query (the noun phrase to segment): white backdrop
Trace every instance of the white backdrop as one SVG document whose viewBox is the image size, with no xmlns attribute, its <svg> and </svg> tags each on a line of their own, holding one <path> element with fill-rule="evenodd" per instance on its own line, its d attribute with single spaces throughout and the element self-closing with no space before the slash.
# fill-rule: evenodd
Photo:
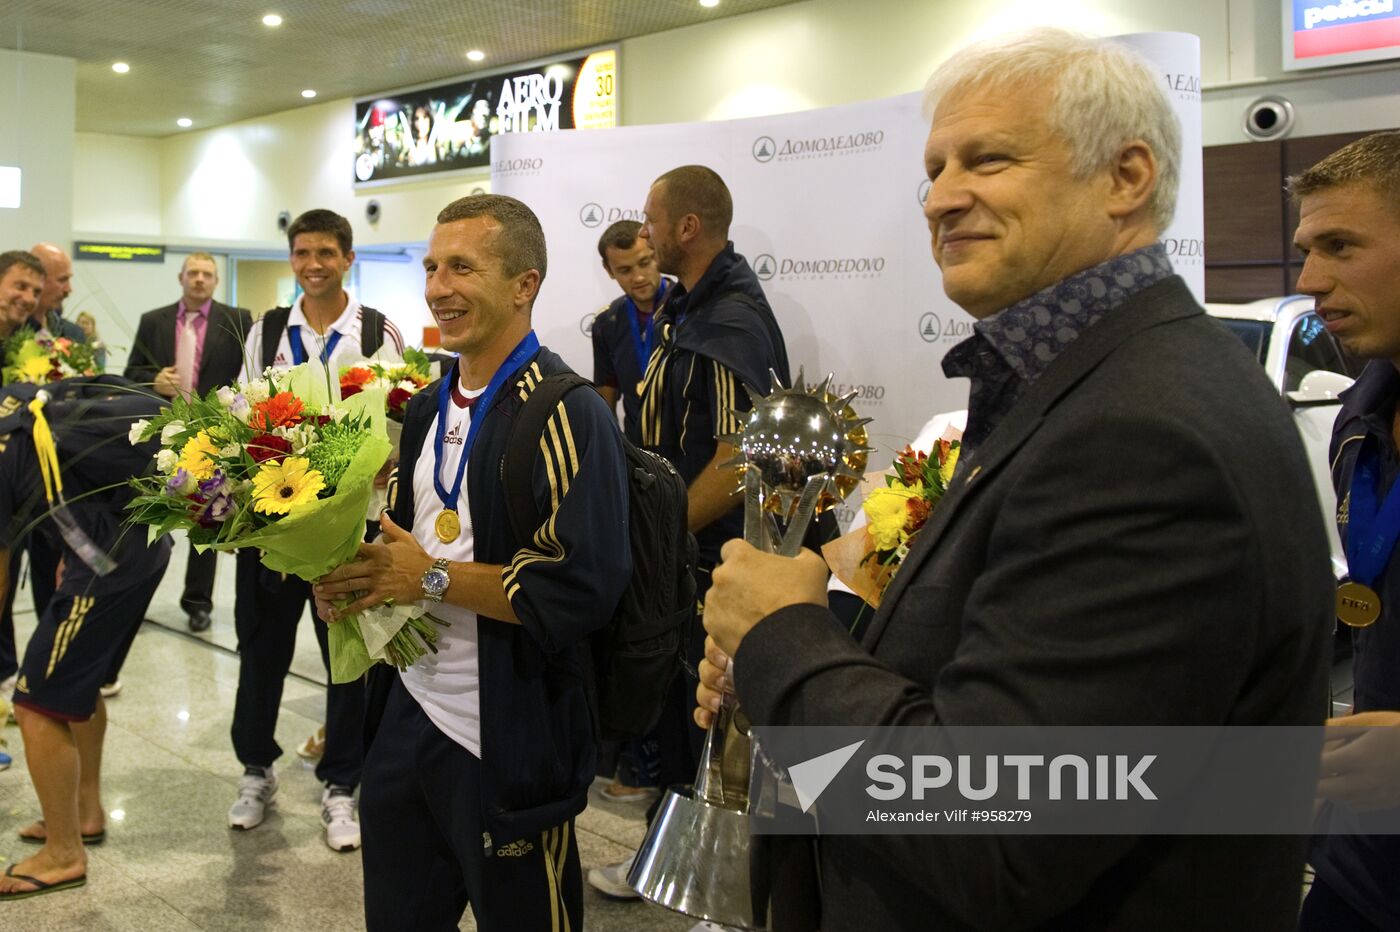
<svg viewBox="0 0 1400 932">
<path fill-rule="evenodd" d="M 838 390 L 859 392 L 854 408 L 873 419 L 871 469 L 881 470 L 932 414 L 966 406 L 967 382 L 946 380 L 939 365 L 947 348 L 969 335 L 972 319 L 945 298 L 932 257 L 921 203 L 927 187 L 921 154 L 928 127 L 920 114 L 920 94 L 783 115 L 734 121 L 506 135 L 493 139 L 492 191 L 520 198 L 538 213 L 547 236 L 550 265 L 534 314 L 536 333 L 583 375 L 591 375 L 591 317 L 621 292 L 601 268 L 595 243 L 608 224 L 621 219 L 640 220 L 649 183 L 672 167 L 699 162 L 717 170 L 732 190 L 735 212 L 730 239 L 757 271 L 784 333 L 793 372 L 804 366 L 810 382 L 832 371 Z M 1183 181 L 1176 221 L 1164 237 L 1178 269 L 1201 300 L 1204 287 L 1198 38 L 1174 33 L 1121 37 L 1144 53 L 1161 71 L 1184 127 Z"/>
</svg>

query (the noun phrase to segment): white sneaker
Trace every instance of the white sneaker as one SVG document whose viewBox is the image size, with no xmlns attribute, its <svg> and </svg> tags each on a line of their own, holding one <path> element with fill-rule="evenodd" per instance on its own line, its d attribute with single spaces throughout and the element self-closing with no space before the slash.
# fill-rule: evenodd
<svg viewBox="0 0 1400 932">
<path fill-rule="evenodd" d="M 356 804 L 352 791 L 344 787 L 330 786 L 323 791 L 321 816 L 325 829 L 325 837 L 327 845 L 334 850 L 342 852 L 352 851 L 359 848 L 361 844 L 360 826 L 356 818 Z"/>
<path fill-rule="evenodd" d="M 275 797 L 278 787 L 278 781 L 274 768 L 269 765 L 262 774 L 258 774 L 254 768 L 249 768 L 240 779 L 238 798 L 230 808 L 228 815 L 230 828 L 245 830 L 254 828 L 261 824 L 265 817 L 267 807 L 275 804 Z"/>
<path fill-rule="evenodd" d="M 100 695 L 104 698 L 110 698 L 114 697 L 120 693 L 122 689 L 122 684 L 119 680 L 115 680 L 111 683 L 100 686 Z"/>
<path fill-rule="evenodd" d="M 591 868 L 586 877 L 590 885 L 605 895 L 618 899 L 640 899 L 640 894 L 626 882 L 636 855 L 635 852 L 622 862 L 599 868 Z"/>
</svg>

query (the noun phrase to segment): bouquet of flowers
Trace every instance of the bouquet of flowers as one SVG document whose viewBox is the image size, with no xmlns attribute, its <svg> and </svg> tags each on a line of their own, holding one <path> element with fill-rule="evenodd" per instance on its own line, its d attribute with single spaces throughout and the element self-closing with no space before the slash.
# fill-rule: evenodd
<svg viewBox="0 0 1400 932">
<path fill-rule="evenodd" d="M 384 392 L 387 415 L 392 422 L 402 423 L 409 399 L 432 381 L 432 363 L 425 352 L 410 347 L 405 349 L 402 361 L 395 363 L 365 360 L 339 370 L 341 399 L 350 398 L 370 388 L 378 388 Z"/>
<path fill-rule="evenodd" d="M 334 404 L 323 372 L 302 365 L 286 372 L 211 391 L 204 397 L 177 398 L 155 418 L 134 423 L 129 437 L 134 444 L 160 436 L 154 474 L 132 480 L 139 492 L 130 505 L 132 523 L 148 525 L 151 538 L 183 528 L 195 545 L 221 550 L 256 548 L 265 567 L 313 581 L 354 557 L 363 538 L 365 516 L 375 476 L 389 456 L 382 391 L 374 388 Z M 384 660 L 403 668 L 436 646 L 438 633 L 418 606 L 382 606 L 329 627 L 332 672 L 335 683 L 357 679 L 373 661 Z"/>
<path fill-rule="evenodd" d="M 834 574 L 856 594 L 873 606 L 878 607 L 885 590 L 907 554 L 914 540 L 949 487 L 961 449 L 960 432 L 954 431 L 955 436 L 947 436 L 934 442 L 929 453 L 907 446 L 897 455 L 891 472 L 885 474 L 886 486 L 872 488 L 863 501 L 862 509 L 867 523 L 822 548 Z"/>
<path fill-rule="evenodd" d="M 54 338 L 47 330 L 37 332 L 27 327 L 15 332 L 5 341 L 3 355 L 3 384 L 21 382 L 41 385 L 67 378 L 100 374 L 102 369 L 97 362 L 93 346 L 63 337 Z"/>
</svg>

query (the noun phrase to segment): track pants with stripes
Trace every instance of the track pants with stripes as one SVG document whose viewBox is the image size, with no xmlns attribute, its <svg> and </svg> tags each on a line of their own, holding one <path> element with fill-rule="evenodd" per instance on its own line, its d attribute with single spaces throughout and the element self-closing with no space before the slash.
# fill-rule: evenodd
<svg viewBox="0 0 1400 932">
<path fill-rule="evenodd" d="M 525 839 L 488 839 L 482 817 L 480 760 L 436 728 L 395 676 L 382 720 L 366 756 L 361 792 L 361 818 L 367 932 L 396 932 L 403 929 L 454 932 L 468 904 L 482 932 L 582 932 L 582 879 L 573 820 Z"/>
</svg>

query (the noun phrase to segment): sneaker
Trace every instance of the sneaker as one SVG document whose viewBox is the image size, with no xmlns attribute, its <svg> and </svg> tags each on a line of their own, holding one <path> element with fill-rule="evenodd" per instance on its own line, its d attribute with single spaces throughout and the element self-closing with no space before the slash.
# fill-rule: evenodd
<svg viewBox="0 0 1400 932">
<path fill-rule="evenodd" d="M 618 899 L 640 899 L 640 894 L 626 882 L 636 855 L 635 852 L 622 862 L 599 868 L 591 868 L 586 876 L 590 885 L 605 895 Z"/>
<path fill-rule="evenodd" d="M 361 846 L 360 826 L 356 818 L 356 807 L 353 791 L 347 787 L 330 785 L 323 791 L 321 816 L 325 829 L 325 837 L 327 845 L 334 850 L 341 852 L 353 851 Z"/>
<path fill-rule="evenodd" d="M 122 689 L 122 683 L 118 680 L 114 680 L 113 682 L 100 687 L 100 694 L 104 699 L 114 697 L 120 693 Z"/>
<path fill-rule="evenodd" d="M 9 768 L 12 764 L 12 758 L 8 755 L 0 751 L 0 771 L 3 771 Z"/>
<path fill-rule="evenodd" d="M 297 750 L 297 755 L 306 760 L 318 760 L 324 755 L 326 743 L 326 735 L 325 726 L 321 725 Z"/>
<path fill-rule="evenodd" d="M 238 798 L 230 808 L 228 815 L 230 828 L 245 830 L 255 828 L 264 821 L 267 807 L 275 804 L 275 797 L 278 787 L 278 780 L 273 767 L 261 768 L 248 766 L 240 780 Z"/>
</svg>

